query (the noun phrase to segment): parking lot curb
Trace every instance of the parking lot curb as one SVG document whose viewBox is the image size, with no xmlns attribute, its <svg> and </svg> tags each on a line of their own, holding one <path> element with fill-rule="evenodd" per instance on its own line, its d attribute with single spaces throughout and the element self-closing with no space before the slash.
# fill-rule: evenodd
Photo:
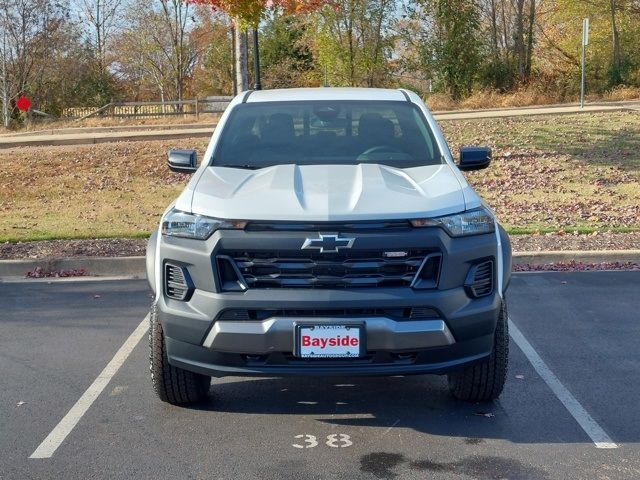
<svg viewBox="0 0 640 480">
<path fill-rule="evenodd" d="M 92 144 L 118 142 L 137 141 L 148 141 L 178 139 L 186 139 L 200 137 L 207 138 L 211 137 L 214 127 L 203 127 L 205 128 L 193 129 L 153 130 L 145 131 L 114 132 L 100 133 L 49 135 L 21 136 L 0 138 L 0 149 L 4 149 L 20 147 L 41 146 L 82 145 Z"/>
<path fill-rule="evenodd" d="M 633 250 L 602 250 L 582 251 L 578 250 L 552 251 L 513 252 L 513 264 L 529 264 L 536 265 L 558 263 L 567 263 L 571 262 L 582 263 L 591 263 L 595 264 L 609 262 L 620 262 L 624 263 L 629 262 L 636 263 L 640 263 L 640 250 L 637 249 Z"/>
<path fill-rule="evenodd" d="M 0 278 L 11 277 L 25 277 L 28 272 L 40 272 L 34 276 L 42 276 L 46 273 L 58 274 L 58 276 L 65 276 L 83 269 L 86 276 L 113 277 L 123 277 L 146 278 L 145 261 L 144 256 L 133 256 L 129 257 L 83 257 L 7 260 L 0 260 Z M 581 263 L 627 262 L 640 263 L 640 250 L 620 250 L 602 251 L 553 251 L 513 252 L 513 264 L 526 264 L 537 265 L 574 262 Z"/>
<path fill-rule="evenodd" d="M 145 265 L 145 257 L 138 256 L 130 257 L 83 257 L 4 260 L 0 260 L 0 278 L 26 276 L 28 272 L 57 273 L 61 276 L 76 271 L 84 270 L 89 276 L 125 276 L 146 278 Z"/>
</svg>

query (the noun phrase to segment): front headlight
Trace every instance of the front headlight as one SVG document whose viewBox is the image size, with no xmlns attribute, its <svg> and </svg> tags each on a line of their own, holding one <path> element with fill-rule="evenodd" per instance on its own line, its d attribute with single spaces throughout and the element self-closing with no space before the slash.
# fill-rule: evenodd
<svg viewBox="0 0 640 480">
<path fill-rule="evenodd" d="M 244 229 L 247 222 L 243 221 L 225 220 L 186 213 L 178 210 L 172 209 L 164 217 L 162 223 L 162 235 L 205 240 L 210 237 L 216 230 L 223 229 Z"/>
<path fill-rule="evenodd" d="M 458 214 L 433 218 L 411 220 L 411 224 L 415 227 L 439 226 L 444 228 L 451 236 L 455 237 L 491 233 L 495 231 L 495 224 L 493 216 L 484 208 L 480 208 L 463 212 Z"/>
</svg>

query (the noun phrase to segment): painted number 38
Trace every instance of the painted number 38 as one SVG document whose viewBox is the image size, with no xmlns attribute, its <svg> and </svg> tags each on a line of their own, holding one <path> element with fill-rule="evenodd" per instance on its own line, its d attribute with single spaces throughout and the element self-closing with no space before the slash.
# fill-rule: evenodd
<svg viewBox="0 0 640 480">
<path fill-rule="evenodd" d="M 331 434 L 326 437 L 326 445 L 333 448 L 343 448 L 351 446 L 353 444 L 349 435 L 340 433 L 341 434 Z M 318 446 L 318 442 L 316 436 L 307 434 L 300 434 L 293 437 L 298 441 L 291 445 L 295 448 L 302 449 L 313 448 Z"/>
</svg>

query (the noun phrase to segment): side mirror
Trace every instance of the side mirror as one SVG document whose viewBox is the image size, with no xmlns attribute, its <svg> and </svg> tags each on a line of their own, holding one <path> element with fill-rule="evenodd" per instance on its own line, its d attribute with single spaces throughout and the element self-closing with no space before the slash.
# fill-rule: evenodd
<svg viewBox="0 0 640 480">
<path fill-rule="evenodd" d="M 472 147 L 469 146 L 460 148 L 460 156 L 458 168 L 463 171 L 467 171 L 483 169 L 488 167 L 491 161 L 492 155 L 491 149 L 487 147 Z"/>
<path fill-rule="evenodd" d="M 192 173 L 196 171 L 198 167 L 197 162 L 197 154 L 195 150 L 172 149 L 168 153 L 167 157 L 168 161 L 168 165 L 171 170 L 178 173 Z"/>
</svg>

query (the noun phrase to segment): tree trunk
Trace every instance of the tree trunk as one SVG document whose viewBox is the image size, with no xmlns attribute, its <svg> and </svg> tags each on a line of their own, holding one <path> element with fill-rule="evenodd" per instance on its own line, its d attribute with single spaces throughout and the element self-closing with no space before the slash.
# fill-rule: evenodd
<svg viewBox="0 0 640 480">
<path fill-rule="evenodd" d="M 532 64 L 532 56 L 534 40 L 533 34 L 535 21 L 536 7 L 535 0 L 530 0 L 530 7 L 528 23 L 527 42 L 527 46 L 525 64 L 525 69 L 524 74 L 527 79 L 530 77 Z"/>
<path fill-rule="evenodd" d="M 6 61 L 6 33 L 3 33 L 2 60 L 2 122 L 4 127 L 7 128 L 9 127 L 9 98 L 7 82 Z"/>
<path fill-rule="evenodd" d="M 491 41 L 492 53 L 494 64 L 497 64 L 498 60 L 498 37 L 497 16 L 495 0 L 491 0 L 490 4 L 491 8 L 491 13 L 490 11 L 491 19 L 491 29 L 492 37 Z"/>
<path fill-rule="evenodd" d="M 104 72 L 105 68 L 103 55 L 104 51 L 102 34 L 101 15 L 101 7 L 100 0 L 98 0 L 96 4 L 95 20 L 96 32 L 96 50 L 99 70 L 101 75 Z"/>
<path fill-rule="evenodd" d="M 622 83 L 621 72 L 621 67 L 622 59 L 620 41 L 616 18 L 616 0 L 610 0 L 610 11 L 611 17 L 612 39 L 612 81 L 615 83 Z"/>
<path fill-rule="evenodd" d="M 236 77 L 237 79 L 236 68 L 236 28 L 232 21 L 230 30 L 231 36 L 231 52 L 232 58 L 231 75 L 230 77 L 233 90 L 233 96 L 238 95 Z"/>
<path fill-rule="evenodd" d="M 234 30 L 235 40 L 235 46 L 236 50 L 235 54 L 236 68 L 235 67 L 236 75 L 236 84 L 237 92 L 240 93 L 248 90 L 249 88 L 248 80 L 247 57 L 247 38 L 244 32 L 238 26 L 239 22 L 236 20 L 236 26 Z"/>
<path fill-rule="evenodd" d="M 376 82 L 375 75 L 378 65 L 381 48 L 382 38 L 383 34 L 382 29 L 385 12 L 387 5 L 386 0 L 380 0 L 380 10 L 375 32 L 375 43 L 372 58 L 373 61 L 369 72 L 367 86 L 370 88 L 374 87 Z"/>
<path fill-rule="evenodd" d="M 519 80 L 523 82 L 525 75 L 525 55 L 524 32 L 524 0 L 517 0 L 516 23 L 515 46 L 514 44 L 517 64 L 517 71 Z"/>
<path fill-rule="evenodd" d="M 508 24 L 506 19 L 505 4 L 505 0 L 501 0 L 501 10 L 502 24 L 503 30 L 502 35 L 503 49 L 505 54 L 505 58 L 508 63 L 509 59 L 509 37 L 507 29 Z"/>
<path fill-rule="evenodd" d="M 356 86 L 355 79 L 355 54 L 354 41 L 353 34 L 354 36 L 353 27 L 353 10 L 352 12 L 353 7 L 352 6 L 349 12 L 349 16 L 347 32 L 349 45 L 349 70 L 350 74 L 349 82 L 349 86 Z"/>
<path fill-rule="evenodd" d="M 491 8 L 491 27 L 492 39 L 491 43 L 492 55 L 494 78 L 494 88 L 497 88 L 499 85 L 499 81 L 498 77 L 497 68 L 499 61 L 498 31 L 497 20 L 497 16 L 496 5 L 495 0 L 491 0 L 490 4 Z"/>
</svg>

